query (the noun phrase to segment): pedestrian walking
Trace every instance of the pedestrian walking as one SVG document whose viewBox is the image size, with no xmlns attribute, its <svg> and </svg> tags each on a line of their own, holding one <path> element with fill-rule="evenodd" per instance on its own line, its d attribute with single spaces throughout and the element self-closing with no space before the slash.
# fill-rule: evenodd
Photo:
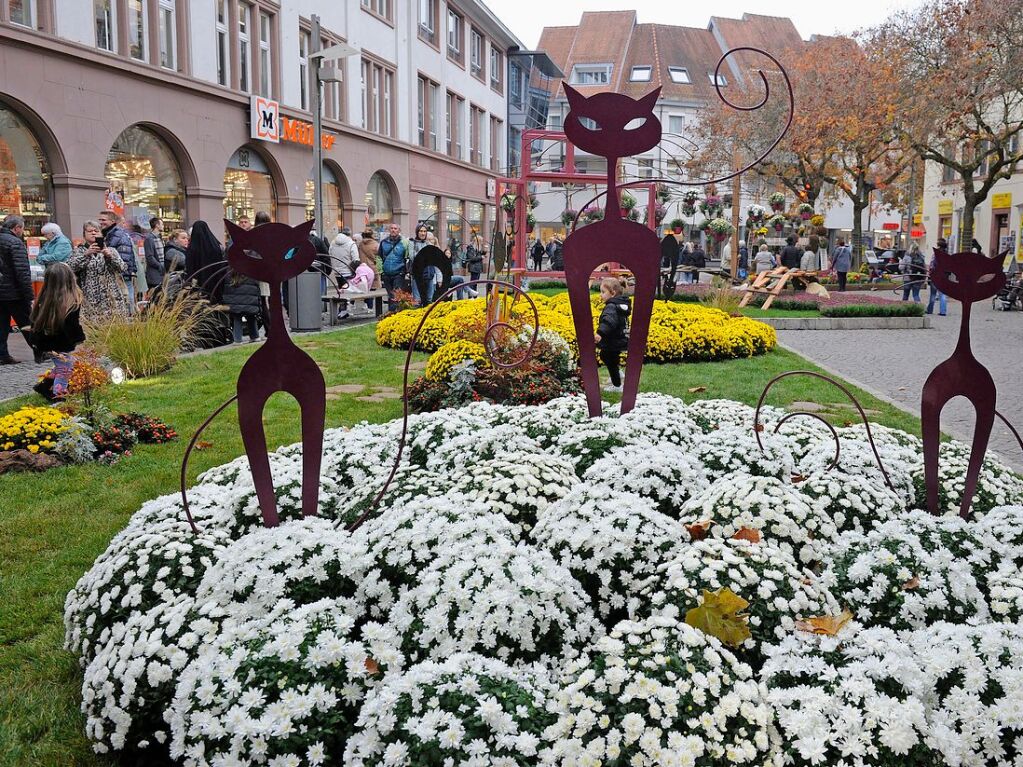
<svg viewBox="0 0 1023 767">
<path fill-rule="evenodd" d="M 543 258 L 546 252 L 545 247 L 540 237 L 536 237 L 530 253 L 533 264 L 533 270 L 538 272 L 542 270 Z"/>
<path fill-rule="evenodd" d="M 557 271 L 562 271 L 564 266 L 563 257 L 563 244 L 560 235 L 556 234 L 547 246 L 546 251 L 551 269 Z M 509 243 L 509 252 L 512 252 L 512 247 Z"/>
<path fill-rule="evenodd" d="M 63 233 L 60 226 L 53 222 L 49 222 L 41 227 L 41 232 L 46 241 L 42 244 L 36 261 L 47 269 L 55 263 L 66 263 L 72 254 L 73 248 L 71 241 Z"/>
<path fill-rule="evenodd" d="M 0 364 L 6 365 L 19 363 L 9 353 L 8 342 L 12 318 L 31 345 L 30 316 L 33 293 L 30 267 L 27 250 L 24 240 L 24 219 L 17 215 L 7 215 L 0 226 Z"/>
<path fill-rule="evenodd" d="M 815 272 L 819 270 L 819 257 L 815 250 L 808 248 L 803 253 L 800 259 L 799 266 L 800 270 L 807 272 Z"/>
<path fill-rule="evenodd" d="M 947 312 L 947 297 L 937 286 L 932 276 L 935 268 L 935 259 L 933 254 L 928 272 L 929 294 L 926 314 L 933 314 L 936 299 L 938 300 L 940 316 L 946 316 Z M 936 243 L 937 249 L 942 252 L 947 252 L 948 245 L 944 238 L 939 238 Z"/>
<path fill-rule="evenodd" d="M 678 264 L 681 268 L 678 272 L 678 280 L 679 284 L 688 284 L 692 282 L 693 250 L 694 250 L 692 242 L 687 241 L 679 248 Z"/>
<path fill-rule="evenodd" d="M 469 277 L 469 281 L 476 281 L 480 279 L 485 267 L 485 261 L 486 251 L 481 238 L 477 236 L 472 239 L 469 247 L 466 252 L 466 260 L 465 264 Z"/>
<path fill-rule="evenodd" d="M 106 245 L 100 223 L 95 221 L 87 221 L 83 227 L 83 243 L 76 248 L 67 264 L 73 271 L 84 296 L 80 314 L 82 320 L 88 322 L 99 322 L 118 316 L 128 316 L 130 312 L 128 279 L 129 275 L 129 266 L 115 249 Z"/>
<path fill-rule="evenodd" d="M 408 239 L 401 236 L 400 226 L 396 223 L 391 223 L 388 228 L 389 236 L 380 242 L 377 250 L 382 266 L 382 283 L 388 294 L 388 303 L 389 311 L 394 312 L 398 306 L 396 294 L 398 290 L 404 289 L 408 270 L 408 262 L 411 254 L 412 246 Z M 372 232 L 369 239 L 373 239 Z"/>
<path fill-rule="evenodd" d="M 68 392 L 68 379 L 74 364 L 73 351 L 86 337 L 81 325 L 80 316 L 84 298 L 73 271 L 65 262 L 55 262 L 46 271 L 43 287 L 31 315 L 32 341 L 37 357 L 47 353 L 52 354 L 53 366 L 45 378 L 34 387 L 37 392 L 51 401 L 65 397 Z"/>
<path fill-rule="evenodd" d="M 902 301 L 908 301 L 911 293 L 915 303 L 920 303 L 920 289 L 927 277 L 927 266 L 918 244 L 914 243 L 909 251 L 904 255 L 900 265 L 900 270 L 904 276 Z"/>
<path fill-rule="evenodd" d="M 832 256 L 833 267 L 837 275 L 838 287 L 840 292 L 846 291 L 847 275 L 851 268 L 852 264 L 852 251 L 851 246 L 847 245 L 844 239 L 839 239 L 835 250 Z"/>
<path fill-rule="evenodd" d="M 163 239 L 163 221 L 158 217 L 154 217 L 149 220 L 150 230 L 144 237 L 145 271 L 146 282 L 151 290 L 162 283 L 165 272 L 165 245 Z"/>
<path fill-rule="evenodd" d="M 223 292 L 223 300 L 228 308 L 235 343 L 241 343 L 243 336 L 243 324 L 247 332 L 251 343 L 258 340 L 259 334 L 257 321 L 260 315 L 260 296 L 259 287 L 256 280 L 230 269 L 224 281 Z"/>
<path fill-rule="evenodd" d="M 599 350 L 601 359 L 608 369 L 610 381 L 603 391 L 620 393 L 622 389 L 622 381 L 620 371 L 620 356 L 628 347 L 628 322 L 631 311 L 631 303 L 628 297 L 624 295 L 624 287 L 621 280 L 614 278 L 607 278 L 601 281 L 600 296 L 605 304 L 600 316 L 594 339 Z"/>
</svg>

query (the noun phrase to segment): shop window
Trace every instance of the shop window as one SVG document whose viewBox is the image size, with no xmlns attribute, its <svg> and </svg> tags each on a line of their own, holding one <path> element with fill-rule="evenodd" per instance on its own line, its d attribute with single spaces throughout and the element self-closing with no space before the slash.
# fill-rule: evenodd
<svg viewBox="0 0 1023 767">
<path fill-rule="evenodd" d="M 109 151 L 105 172 L 112 199 L 121 199 L 123 206 L 123 214 L 129 223 L 147 227 L 149 218 L 158 216 L 168 224 L 180 225 L 184 215 L 184 192 L 179 169 L 173 152 L 166 142 L 149 129 L 137 125 L 128 128 L 120 134 Z"/>
<path fill-rule="evenodd" d="M 419 193 L 417 206 L 418 224 L 426 224 L 430 231 L 436 232 L 438 224 L 438 212 L 440 208 L 440 198 L 437 196 L 429 196 Z"/>
<path fill-rule="evenodd" d="M 33 132 L 15 112 L 0 103 L 0 218 L 9 214 L 21 215 L 26 221 L 26 229 L 35 235 L 39 234 L 40 227 L 51 219 L 53 214 L 52 183 L 48 162 Z"/>
<path fill-rule="evenodd" d="M 366 222 L 369 227 L 378 230 L 382 230 L 394 219 L 393 202 L 393 197 L 390 183 L 382 173 L 376 172 L 370 179 L 365 197 L 365 201 L 367 209 L 366 216 Z"/>
<path fill-rule="evenodd" d="M 466 202 L 465 207 L 465 216 L 470 230 L 467 234 L 468 238 L 478 237 L 482 240 L 483 226 L 484 207 L 481 203 L 473 202 Z"/>
<path fill-rule="evenodd" d="M 112 0 L 93 0 L 96 41 L 97 48 L 112 52 L 116 51 L 116 15 Z"/>
<path fill-rule="evenodd" d="M 323 213 L 323 227 L 325 236 L 332 238 L 343 225 L 341 188 L 336 175 L 329 165 L 324 162 L 322 185 Z M 315 218 L 315 204 L 314 193 L 315 187 L 314 166 L 305 184 L 306 220 L 311 220 Z"/>
<path fill-rule="evenodd" d="M 176 0 L 159 0 L 159 28 L 160 62 L 161 66 L 168 69 L 177 69 L 177 59 Z"/>
<path fill-rule="evenodd" d="M 248 147 L 242 147 L 233 154 L 228 163 L 224 178 L 225 200 L 225 217 L 235 222 L 244 215 L 253 220 L 257 212 L 268 212 L 274 221 L 277 217 L 277 206 L 275 186 L 268 166 L 262 156 L 256 151 Z"/>
<path fill-rule="evenodd" d="M 464 254 L 465 237 L 468 233 L 464 231 L 463 210 L 464 202 L 460 200 L 447 198 L 445 206 L 446 228 L 446 246 L 450 249 L 453 263 L 460 263 Z"/>
<path fill-rule="evenodd" d="M 9 20 L 13 23 L 32 28 L 35 28 L 37 22 L 36 11 L 36 4 L 37 0 L 10 0 L 9 5 Z"/>
</svg>

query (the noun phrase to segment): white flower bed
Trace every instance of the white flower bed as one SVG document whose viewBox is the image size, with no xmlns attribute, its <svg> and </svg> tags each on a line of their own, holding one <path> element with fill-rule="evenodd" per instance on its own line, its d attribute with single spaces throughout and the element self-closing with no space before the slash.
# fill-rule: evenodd
<svg viewBox="0 0 1023 767">
<path fill-rule="evenodd" d="M 843 428 L 840 470 L 827 471 L 835 447 L 826 426 L 795 418 L 773 432 L 784 411 L 764 408 L 763 454 L 754 438 L 752 407 L 722 400 L 690 403 L 646 393 L 632 413 L 620 418 L 612 406 L 591 421 L 582 397 L 565 397 L 538 407 L 471 406 L 411 418 L 406 456 L 382 503 L 353 534 L 346 528 L 367 511 L 391 470 L 401 422 L 331 430 L 325 434 L 319 518 L 301 517 L 301 448 L 292 445 L 270 455 L 283 522 L 264 530 L 245 457 L 204 473 L 188 495 L 201 534 L 192 536 L 176 494 L 147 502 L 67 596 L 66 643 L 84 668 L 82 707 L 87 734 L 98 752 L 123 752 L 127 762 L 196 765 L 482 767 L 598 765 L 722 767 L 727 764 L 810 767 L 1023 767 L 1023 478 L 988 460 L 972 522 L 957 518 L 963 448 L 943 447 L 942 518 L 919 511 L 920 440 L 879 426 L 875 441 L 897 490 L 886 489 L 861 427 Z M 682 621 L 712 593 L 728 588 L 750 604 L 727 624 L 746 622 L 752 637 L 734 649 Z M 719 618 L 704 610 L 702 625 L 728 639 L 743 635 L 714 628 Z M 842 608 L 853 610 L 857 620 L 843 625 Z M 810 626 L 839 636 L 813 636 Z"/>
<path fill-rule="evenodd" d="M 797 487 L 773 477 L 740 475 L 724 476 L 684 505 L 678 518 L 686 527 L 710 522 L 708 533 L 711 538 L 729 539 L 743 531 L 755 531 L 765 540 L 779 547 L 805 565 L 820 561 L 828 544 L 836 538 L 838 529 L 830 517 L 818 513 Z"/>
</svg>

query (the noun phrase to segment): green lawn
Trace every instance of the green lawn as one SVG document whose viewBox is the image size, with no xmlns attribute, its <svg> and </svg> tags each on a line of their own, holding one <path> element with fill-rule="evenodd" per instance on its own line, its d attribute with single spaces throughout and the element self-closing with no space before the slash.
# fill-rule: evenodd
<svg viewBox="0 0 1023 767">
<path fill-rule="evenodd" d="M 234 378 L 252 348 L 242 347 L 183 360 L 167 374 L 113 388 L 109 403 L 117 409 L 146 412 L 168 421 L 182 436 L 176 443 L 141 447 L 114 467 L 91 465 L 61 468 L 41 475 L 0 476 L 0 734 L 0 765 L 54 766 L 110 764 L 90 753 L 79 711 L 80 675 L 75 659 L 63 650 L 62 604 L 68 590 L 145 500 L 176 491 L 181 455 L 191 433 L 211 411 L 233 393 Z M 769 379 L 786 370 L 817 369 L 790 352 L 780 350 L 753 359 L 713 363 L 645 366 L 642 389 L 674 394 L 685 399 L 725 397 L 754 404 Z M 329 388 L 341 383 L 400 388 L 404 354 L 375 346 L 372 327 L 358 327 L 300 340 L 321 365 Z M 832 404 L 824 414 L 836 423 L 854 420 L 839 391 L 816 379 L 788 379 L 774 389 L 767 402 L 782 406 L 798 400 Z M 401 401 L 363 402 L 354 394 L 336 394 L 328 403 L 327 426 L 349 425 L 364 420 L 379 422 L 401 416 Z M 190 476 L 243 453 L 232 407 L 203 436 L 213 446 L 193 455 Z M 298 440 L 297 407 L 289 397 L 272 399 L 266 417 L 270 448 Z M 879 413 L 871 419 L 918 433 L 918 420 L 862 392 L 856 392 L 864 406 Z M 33 399 L 26 397 L 0 405 L 2 415 Z M 706 387 L 706 392 L 689 393 L 693 387 Z"/>
</svg>

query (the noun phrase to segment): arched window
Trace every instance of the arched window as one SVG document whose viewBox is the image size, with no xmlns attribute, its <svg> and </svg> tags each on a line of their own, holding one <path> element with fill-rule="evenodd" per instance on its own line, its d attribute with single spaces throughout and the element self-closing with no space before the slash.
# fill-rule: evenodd
<svg viewBox="0 0 1023 767">
<path fill-rule="evenodd" d="M 330 166 L 325 163 L 323 169 L 322 195 L 323 201 L 324 231 L 320 234 L 333 236 L 343 226 L 342 219 L 342 207 L 341 186 L 335 173 Z M 314 175 L 315 167 L 310 171 L 310 176 L 305 185 L 306 219 L 310 220 L 315 218 L 315 207 L 314 192 L 315 186 Z"/>
<path fill-rule="evenodd" d="M 48 162 L 35 135 L 21 117 L 5 105 L 0 102 L 0 217 L 10 214 L 17 214 L 25 218 L 27 230 L 38 236 L 41 226 L 50 220 L 53 214 L 52 182 Z"/>
<path fill-rule="evenodd" d="M 267 212 L 275 222 L 277 218 L 276 190 L 269 167 L 263 157 L 256 151 L 248 147 L 242 147 L 235 152 L 230 159 L 224 176 L 225 200 L 225 218 L 236 222 L 243 215 L 253 220 L 257 212 Z"/>
<path fill-rule="evenodd" d="M 106 207 L 124 215 L 128 224 L 138 224 L 148 230 L 148 220 L 155 216 L 164 220 L 166 229 L 180 227 L 183 223 L 185 207 L 185 196 L 179 167 L 173 152 L 166 142 L 150 129 L 137 125 L 128 128 L 118 136 L 109 152 L 105 172 L 109 186 Z"/>
<path fill-rule="evenodd" d="M 371 177 L 365 198 L 367 206 L 367 224 L 373 228 L 382 228 L 391 222 L 394 218 L 392 195 L 390 183 L 381 173 L 377 172 Z"/>
</svg>

